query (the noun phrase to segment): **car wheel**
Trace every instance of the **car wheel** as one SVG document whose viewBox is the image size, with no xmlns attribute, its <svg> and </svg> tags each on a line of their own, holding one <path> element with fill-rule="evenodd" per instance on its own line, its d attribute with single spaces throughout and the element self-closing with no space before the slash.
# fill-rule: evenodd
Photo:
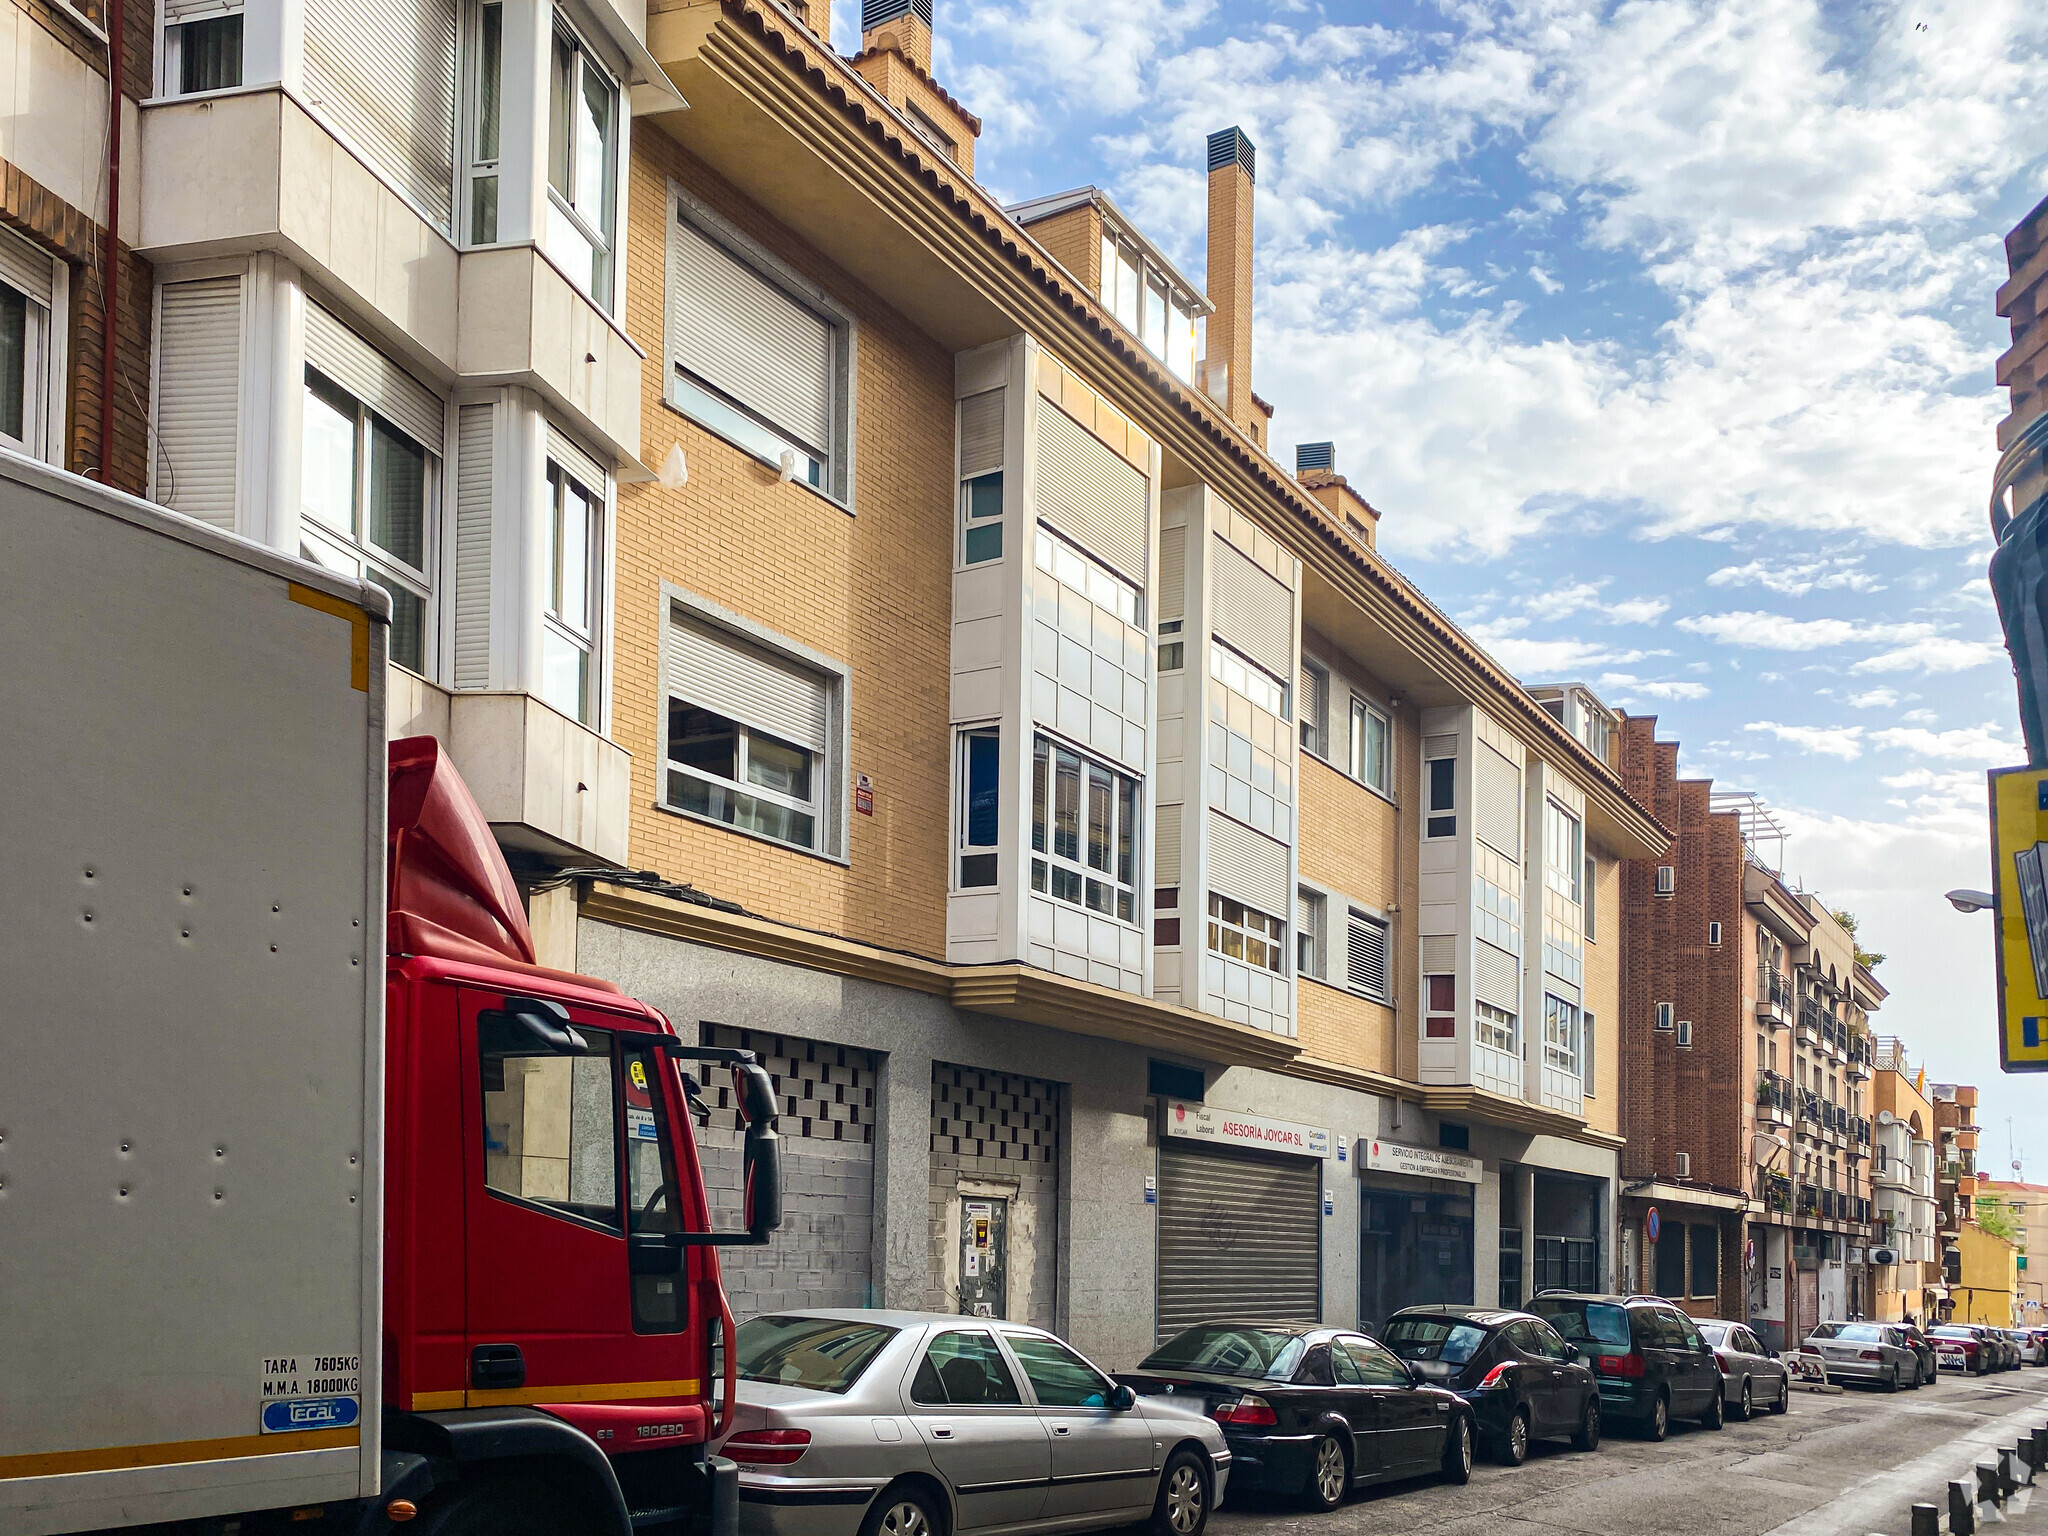
<svg viewBox="0 0 2048 1536">
<path fill-rule="evenodd" d="M 942 1528 L 940 1516 L 928 1494 L 913 1486 L 901 1486 L 890 1490 L 871 1507 L 860 1528 L 860 1536 L 940 1536 Z"/>
<path fill-rule="evenodd" d="M 1304 1495 L 1305 1500 L 1311 1508 L 1326 1511 L 1335 1509 L 1342 1504 L 1350 1486 L 1350 1464 L 1344 1445 L 1337 1435 L 1325 1434 L 1317 1442 L 1315 1456 Z"/>
<path fill-rule="evenodd" d="M 1750 1379 L 1746 1377 L 1742 1381 L 1737 1404 L 1730 1416 L 1738 1421 L 1747 1422 L 1752 1416 L 1752 1389 Z"/>
<path fill-rule="evenodd" d="M 1150 1525 L 1151 1536 L 1201 1536 L 1208 1518 L 1210 1499 L 1206 1470 L 1199 1455 L 1191 1449 L 1183 1448 L 1170 1457 L 1162 1476 Z"/>
<path fill-rule="evenodd" d="M 1572 1443 L 1576 1450 L 1586 1452 L 1597 1451 L 1601 1441 L 1602 1426 L 1598 1393 L 1589 1395 L 1578 1427 L 1574 1433 Z"/>
<path fill-rule="evenodd" d="M 1717 1431 L 1723 1428 L 1725 1419 L 1723 1394 L 1717 1382 L 1709 1408 L 1697 1421 L 1703 1429 Z"/>
<path fill-rule="evenodd" d="M 1525 1411 L 1517 1409 L 1511 1415 L 1506 1427 L 1494 1440 L 1490 1448 L 1494 1459 L 1503 1465 L 1520 1466 L 1526 1461 L 1530 1437 L 1529 1420 Z"/>
<path fill-rule="evenodd" d="M 1783 1415 L 1789 1411 L 1790 1378 L 1788 1373 L 1780 1382 L 1778 1394 L 1771 1404 L 1769 1410 L 1773 1414 Z"/>
<path fill-rule="evenodd" d="M 1664 1441 L 1669 1435 L 1669 1404 L 1664 1394 L 1660 1391 L 1653 1401 L 1651 1412 L 1644 1431 L 1646 1438 L 1652 1441 Z"/>
<path fill-rule="evenodd" d="M 1896 1394 L 1900 1389 L 1900 1383 L 1898 1367 L 1894 1366 L 1882 1384 L 1882 1390 L 1889 1394 Z"/>
<path fill-rule="evenodd" d="M 1441 1467 L 1442 1475 L 1447 1482 L 1461 1485 L 1469 1482 L 1473 1463 L 1473 1428 L 1470 1418 L 1461 1413 L 1453 1418 Z"/>
</svg>

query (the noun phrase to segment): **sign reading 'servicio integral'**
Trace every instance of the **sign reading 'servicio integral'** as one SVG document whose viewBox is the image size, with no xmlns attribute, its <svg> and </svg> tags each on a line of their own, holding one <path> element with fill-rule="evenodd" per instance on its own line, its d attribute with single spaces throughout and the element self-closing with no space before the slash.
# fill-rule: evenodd
<svg viewBox="0 0 2048 1536">
<path fill-rule="evenodd" d="M 1423 1177 L 1454 1180 L 1477 1184 L 1482 1181 L 1483 1166 L 1480 1160 L 1443 1149 L 1417 1146 L 1369 1138 L 1366 1144 L 1365 1168 L 1369 1170 Z"/>
<path fill-rule="evenodd" d="M 1175 1100 L 1167 1100 L 1163 1126 L 1167 1135 L 1224 1145 L 1259 1148 L 1327 1159 L 1331 1154 L 1331 1135 L 1327 1128 L 1274 1119 Z"/>
</svg>

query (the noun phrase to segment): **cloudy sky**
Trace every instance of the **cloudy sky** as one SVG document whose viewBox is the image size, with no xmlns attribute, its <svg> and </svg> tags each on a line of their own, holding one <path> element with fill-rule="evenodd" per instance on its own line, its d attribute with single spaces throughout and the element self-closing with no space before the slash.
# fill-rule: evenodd
<svg viewBox="0 0 2048 1536">
<path fill-rule="evenodd" d="M 1989 879 L 1983 770 L 2022 760 L 2012 686 L 1985 580 L 1989 480 L 2003 405 L 1993 365 L 2009 339 L 1992 306 L 2006 271 L 2001 236 L 2048 192 L 2048 7 L 2035 0 L 1526 0 L 1319 4 L 1304 0 L 938 0 L 936 74 L 985 120 L 980 178 L 1007 201 L 1095 182 L 1191 274 L 1203 270 L 1206 132 L 1238 123 L 1259 149 L 1254 387 L 1275 405 L 1274 446 L 1334 439 L 1340 467 L 1382 512 L 1386 553 L 1526 681 L 1579 679 L 1682 742 L 1686 769 L 1765 797 L 1788 828 L 1786 875 L 1857 913 L 1893 996 L 1881 1019 L 1937 1076 L 1984 1085 L 1985 1164 L 2002 1164 L 2007 1114 L 2035 1177 L 2048 1179 L 2048 1097 L 1996 1072 L 1989 918 L 1953 914 L 1939 893 Z M 840 5 L 841 46 L 854 46 L 855 6 Z"/>
</svg>

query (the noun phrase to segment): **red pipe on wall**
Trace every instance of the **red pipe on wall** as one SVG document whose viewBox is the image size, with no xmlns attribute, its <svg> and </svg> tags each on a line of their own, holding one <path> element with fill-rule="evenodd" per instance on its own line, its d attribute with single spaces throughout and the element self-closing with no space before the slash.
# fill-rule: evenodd
<svg viewBox="0 0 2048 1536">
<path fill-rule="evenodd" d="M 111 486 L 118 299 L 120 290 L 118 237 L 122 127 L 122 78 L 124 62 L 123 0 L 108 0 L 108 45 L 110 88 L 110 119 L 107 160 L 109 201 L 103 264 L 103 318 L 99 429 L 99 479 Z"/>
</svg>

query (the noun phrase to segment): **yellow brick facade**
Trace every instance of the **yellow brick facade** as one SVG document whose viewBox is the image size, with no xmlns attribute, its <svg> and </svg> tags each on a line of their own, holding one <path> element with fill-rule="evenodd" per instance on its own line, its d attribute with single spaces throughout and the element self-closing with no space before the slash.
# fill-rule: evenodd
<svg viewBox="0 0 2048 1536">
<path fill-rule="evenodd" d="M 954 360 L 813 250 L 790 237 L 664 133 L 649 130 L 634 139 L 627 282 L 629 331 L 650 355 L 643 374 L 645 451 L 657 460 L 680 441 L 689 466 L 688 484 L 673 492 L 651 483 L 619 491 L 613 702 L 614 738 L 633 755 L 632 861 L 773 919 L 931 958 L 944 958 L 948 776 L 947 699 L 951 602 Z M 664 581 L 722 606 L 851 667 L 848 768 L 874 780 L 874 814 L 848 814 L 848 861 L 841 863 L 660 811 L 664 720 L 658 672 Z M 851 513 L 697 425 L 664 403 L 663 301 L 670 179 L 830 293 L 856 316 L 855 507 Z"/>
</svg>

